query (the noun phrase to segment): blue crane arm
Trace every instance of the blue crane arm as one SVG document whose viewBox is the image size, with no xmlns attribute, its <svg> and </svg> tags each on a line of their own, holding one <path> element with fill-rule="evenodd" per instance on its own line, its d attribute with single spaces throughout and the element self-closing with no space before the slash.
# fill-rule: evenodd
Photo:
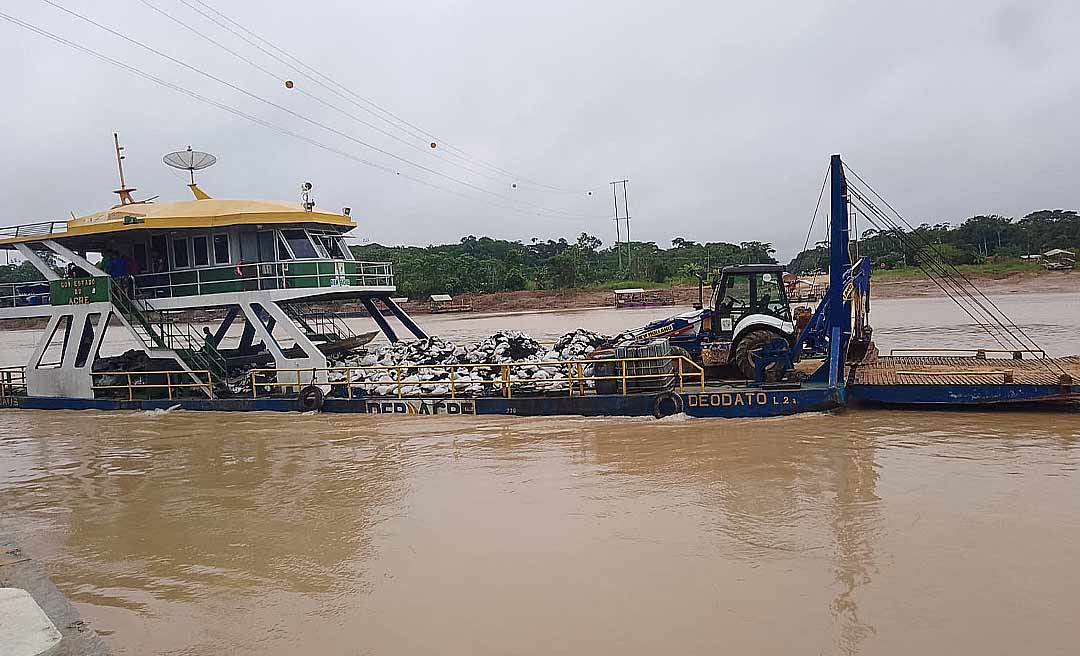
<svg viewBox="0 0 1080 656">
<path fill-rule="evenodd" d="M 793 348 L 793 353 L 815 355 L 828 353 L 829 330 L 830 296 L 826 293 L 809 321 L 800 333 Z M 868 314 L 870 293 L 869 289 L 871 270 L 870 258 L 863 256 L 843 274 L 844 289 L 843 296 L 844 306 L 842 311 L 851 312 L 851 299 L 856 297 L 863 300 L 867 312 L 862 313 L 864 317 Z"/>
</svg>

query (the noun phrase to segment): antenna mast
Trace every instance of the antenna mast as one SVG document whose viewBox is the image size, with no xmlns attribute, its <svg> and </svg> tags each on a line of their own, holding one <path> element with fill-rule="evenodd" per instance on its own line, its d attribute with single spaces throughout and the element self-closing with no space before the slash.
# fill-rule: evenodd
<svg viewBox="0 0 1080 656">
<path fill-rule="evenodd" d="M 120 182 L 120 188 L 113 192 L 119 195 L 121 205 L 131 204 L 135 202 L 132 197 L 131 193 L 137 189 L 133 188 L 128 188 L 125 181 L 122 163 L 124 157 L 121 152 L 125 149 L 119 144 L 118 133 L 114 133 L 114 143 Z"/>
</svg>

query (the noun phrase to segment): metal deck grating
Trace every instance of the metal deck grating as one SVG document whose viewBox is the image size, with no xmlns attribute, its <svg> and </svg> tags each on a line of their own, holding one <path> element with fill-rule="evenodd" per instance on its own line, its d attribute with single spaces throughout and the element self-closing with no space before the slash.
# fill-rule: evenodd
<svg viewBox="0 0 1080 656">
<path fill-rule="evenodd" d="M 1035 385 L 1061 385 L 1062 370 L 1075 381 L 1080 382 L 1080 355 L 1057 358 L 1016 360 L 1004 358 L 987 358 L 944 356 L 880 356 L 873 362 L 856 366 L 851 372 L 850 383 L 857 385 L 999 385 L 1005 383 Z M 1007 382 L 1006 371 L 1011 378 Z"/>
</svg>

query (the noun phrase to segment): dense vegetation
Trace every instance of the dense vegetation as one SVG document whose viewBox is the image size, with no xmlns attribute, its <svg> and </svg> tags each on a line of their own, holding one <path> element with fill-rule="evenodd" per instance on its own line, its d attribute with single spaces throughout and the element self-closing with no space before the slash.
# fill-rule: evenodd
<svg viewBox="0 0 1080 656">
<path fill-rule="evenodd" d="M 12 264 L 0 265 L 0 283 L 24 282 L 40 280 L 44 278 L 31 263 L 26 260 L 18 264 Z"/>
<path fill-rule="evenodd" d="M 941 223 L 933 225 L 923 224 L 914 229 L 919 238 L 930 242 L 941 257 L 953 265 L 983 264 L 995 260 L 999 267 L 1003 260 L 1015 259 L 1025 254 L 1036 254 L 1057 248 L 1075 250 L 1080 249 L 1080 218 L 1076 211 L 1054 210 L 1040 210 L 1029 214 L 1019 220 L 995 215 L 981 215 L 970 218 L 957 226 Z M 917 266 L 923 256 L 909 244 L 914 240 L 902 239 L 895 233 L 867 229 L 860 233 L 858 247 L 861 254 L 870 256 L 875 265 L 890 269 Z M 795 272 L 805 272 L 826 267 L 829 260 L 825 243 L 820 243 L 800 253 L 789 263 L 788 270 Z"/>
<path fill-rule="evenodd" d="M 731 264 L 751 262 L 775 262 L 772 245 L 761 242 L 699 244 L 682 238 L 674 238 L 671 248 L 664 249 L 652 242 L 631 242 L 630 247 L 630 263 L 627 267 L 626 244 L 622 245 L 622 254 L 615 247 L 603 248 L 599 238 L 583 233 L 573 243 L 565 239 L 542 241 L 534 239 L 529 244 L 468 235 L 456 244 L 421 247 L 409 246 L 389 247 L 376 244 L 352 247 L 357 259 L 369 261 L 392 261 L 395 268 L 395 280 L 402 295 L 420 297 L 435 293 L 465 293 L 542 288 L 550 289 L 633 284 L 648 285 L 692 276 L 703 267 L 712 269 Z"/>
<path fill-rule="evenodd" d="M 775 262 L 772 245 L 761 242 L 726 243 L 714 242 L 701 244 L 676 236 L 668 249 L 651 242 L 632 242 L 629 266 L 625 246 L 603 248 L 600 239 L 582 232 L 575 241 L 533 239 L 527 243 L 472 236 L 463 237 L 459 243 L 423 247 L 370 244 L 352 247 L 357 259 L 369 261 L 390 261 L 394 263 L 397 284 L 402 295 L 422 297 L 436 292 L 453 294 L 543 288 L 651 286 L 674 281 L 689 281 L 727 265 L 751 262 Z M 1080 216 L 1074 211 L 1041 209 L 1018 220 L 996 215 L 977 215 L 956 226 L 943 223 L 921 225 L 915 230 L 952 264 L 993 266 L 1003 270 L 1017 266 L 1019 255 L 1044 252 L 1053 248 L 1080 250 Z M 871 257 L 876 265 L 895 270 L 919 265 L 920 255 L 896 235 L 870 229 L 860 232 L 858 251 Z M 793 272 L 804 272 L 827 267 L 828 256 L 824 242 L 798 254 L 787 267 Z M 41 279 L 34 267 L 25 263 L 0 266 L 0 283 Z"/>
</svg>

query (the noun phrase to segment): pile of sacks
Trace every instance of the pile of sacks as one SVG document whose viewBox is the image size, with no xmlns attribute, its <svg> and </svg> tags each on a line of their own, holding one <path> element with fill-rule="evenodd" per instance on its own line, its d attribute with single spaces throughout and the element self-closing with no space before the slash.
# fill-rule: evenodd
<svg viewBox="0 0 1080 656">
<path fill-rule="evenodd" d="M 519 331 L 500 331 L 476 343 L 461 345 L 436 337 L 418 341 L 383 345 L 333 363 L 336 367 L 371 367 L 348 372 L 331 372 L 331 382 L 341 382 L 348 376 L 353 383 L 354 392 L 377 396 L 396 395 L 400 375 L 402 395 L 449 395 L 452 381 L 455 395 L 480 396 L 502 394 L 506 377 L 513 393 L 566 390 L 570 383 L 567 379 L 578 375 L 578 367 L 560 361 L 583 360 L 611 341 L 609 337 L 583 329 L 578 329 L 559 338 L 550 348 L 546 348 L 529 335 Z M 486 364 L 496 365 L 528 363 L 512 367 L 453 366 Z M 581 365 L 581 375 L 592 376 L 592 364 Z M 591 388 L 593 382 L 587 381 L 585 385 Z M 439 364 L 438 368 L 424 368 Z"/>
</svg>

